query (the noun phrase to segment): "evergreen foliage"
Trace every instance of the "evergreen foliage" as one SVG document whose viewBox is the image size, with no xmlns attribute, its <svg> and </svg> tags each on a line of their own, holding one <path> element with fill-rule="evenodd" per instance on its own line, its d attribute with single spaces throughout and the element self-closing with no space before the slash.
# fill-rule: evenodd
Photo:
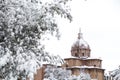
<svg viewBox="0 0 120 80">
<path fill-rule="evenodd" d="M 54 31 L 58 36 L 58 29 L 56 21 L 56 18 L 55 18 L 57 15 L 69 19 L 71 22 L 72 18 L 70 14 L 67 6 L 67 2 L 70 0 L 0 0 L 0 77 L 6 80 L 17 80 L 18 76 L 19 77 L 23 80 L 27 79 L 26 78 L 26 77 L 30 77 L 30 80 L 32 80 L 34 79 L 33 75 L 36 71 L 36 69 L 40 67 L 45 59 L 44 60 L 45 56 L 50 56 L 44 50 L 43 43 L 42 45 L 41 41 L 43 37 L 46 33 L 53 34 Z"/>
</svg>

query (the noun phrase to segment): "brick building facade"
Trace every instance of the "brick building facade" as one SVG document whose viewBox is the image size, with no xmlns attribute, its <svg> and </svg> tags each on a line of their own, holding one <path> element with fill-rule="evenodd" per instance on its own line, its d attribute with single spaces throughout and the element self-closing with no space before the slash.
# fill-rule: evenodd
<svg viewBox="0 0 120 80">
<path fill-rule="evenodd" d="M 79 75 L 81 71 L 83 71 L 90 74 L 92 80 L 104 80 L 104 69 L 102 69 L 102 60 L 98 58 L 91 58 L 91 55 L 90 54 L 91 50 L 87 42 L 84 40 L 81 32 L 79 32 L 78 35 L 77 41 L 74 41 L 76 42 L 72 45 L 71 50 L 71 57 L 63 59 L 67 62 L 63 65 L 67 68 L 65 69 L 67 69 L 71 70 L 73 75 Z"/>
</svg>

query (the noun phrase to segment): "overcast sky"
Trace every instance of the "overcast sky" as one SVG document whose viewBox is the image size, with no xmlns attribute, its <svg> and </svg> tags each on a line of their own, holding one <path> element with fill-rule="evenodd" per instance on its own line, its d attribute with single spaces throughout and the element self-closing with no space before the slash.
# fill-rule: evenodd
<svg viewBox="0 0 120 80">
<path fill-rule="evenodd" d="M 59 41 L 55 38 L 53 38 L 47 42 L 46 43 L 46 49 L 51 53 L 57 55 L 57 54 L 61 56 L 63 58 L 70 56 L 71 54 L 70 52 L 72 44 L 74 43 L 77 38 L 77 35 L 79 31 L 79 28 L 81 28 L 81 32 L 82 30 L 84 40 L 90 45 L 91 51 L 91 56 L 98 58 L 101 57 L 102 61 L 103 59 L 102 67 L 108 71 L 116 69 L 120 64 L 120 25 L 120 0 L 72 0 L 71 7 L 71 12 L 73 17 L 73 21 L 72 23 L 68 23 L 70 22 L 66 20 L 59 20 L 58 24 L 59 24 L 60 27 L 61 37 Z"/>
</svg>

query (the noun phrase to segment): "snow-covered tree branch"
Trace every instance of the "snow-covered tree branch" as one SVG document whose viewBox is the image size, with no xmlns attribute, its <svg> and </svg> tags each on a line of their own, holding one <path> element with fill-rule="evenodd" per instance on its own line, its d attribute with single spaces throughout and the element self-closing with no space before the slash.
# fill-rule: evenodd
<svg viewBox="0 0 120 80">
<path fill-rule="evenodd" d="M 53 34 L 53 32 L 56 32 L 56 34 L 58 33 L 58 29 L 56 21 L 56 15 L 65 17 L 71 21 L 72 19 L 71 14 L 70 16 L 69 10 L 67 6 L 67 2 L 70 0 L 0 0 L 0 77 L 7 80 L 9 79 L 13 80 L 13 78 L 16 80 L 19 76 L 23 79 L 25 79 L 27 77 L 33 76 L 33 74 L 37 71 L 35 70 L 41 66 L 41 59 L 45 57 L 43 54 L 46 53 L 42 44 L 41 41 L 43 37 L 41 37 L 47 33 Z M 33 79 L 32 77 L 31 80 Z"/>
<path fill-rule="evenodd" d="M 44 80 L 68 80 L 68 79 L 71 75 L 71 71 L 61 68 L 56 68 L 58 67 L 54 65 L 52 66 L 47 66 L 47 67 L 44 72 L 45 73 L 44 78 Z"/>
<path fill-rule="evenodd" d="M 111 71 L 110 75 L 113 79 L 114 80 L 120 80 L 120 66 L 119 69 L 114 69 L 116 70 Z"/>
</svg>

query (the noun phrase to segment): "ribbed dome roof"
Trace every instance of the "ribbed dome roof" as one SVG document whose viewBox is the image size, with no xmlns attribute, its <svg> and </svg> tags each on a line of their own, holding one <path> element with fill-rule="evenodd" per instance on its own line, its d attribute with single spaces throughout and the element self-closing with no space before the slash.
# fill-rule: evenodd
<svg viewBox="0 0 120 80">
<path fill-rule="evenodd" d="M 88 43 L 83 39 L 82 34 L 80 31 L 78 34 L 78 38 L 74 43 L 72 46 L 72 47 L 76 47 L 88 49 L 89 47 Z"/>
</svg>

